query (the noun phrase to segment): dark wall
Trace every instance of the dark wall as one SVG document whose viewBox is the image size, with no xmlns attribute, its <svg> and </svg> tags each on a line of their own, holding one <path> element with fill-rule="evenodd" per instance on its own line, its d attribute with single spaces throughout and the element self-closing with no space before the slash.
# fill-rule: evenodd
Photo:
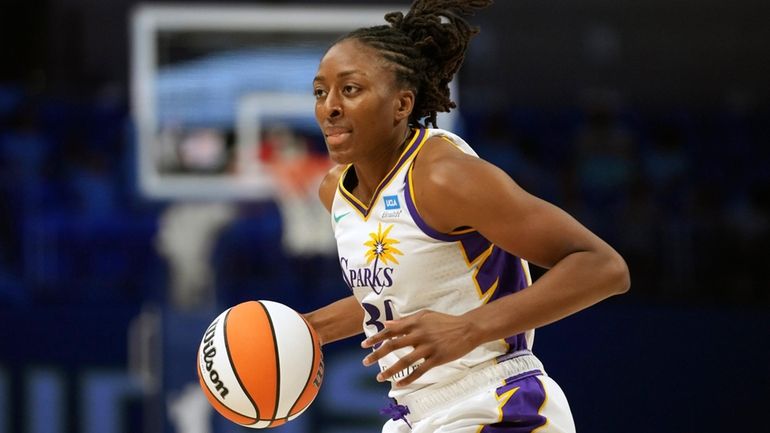
<svg viewBox="0 0 770 433">
<path fill-rule="evenodd" d="M 474 19 L 483 27 L 461 70 L 460 108 L 466 122 L 464 134 L 481 155 L 502 167 L 527 189 L 567 209 L 618 249 L 631 265 L 632 291 L 538 331 L 536 351 L 570 398 L 580 432 L 680 432 L 763 431 L 762 415 L 770 386 L 770 347 L 768 341 L 770 294 L 766 247 L 770 236 L 770 176 L 767 169 L 770 135 L 770 25 L 770 3 L 763 0 L 715 1 L 501 0 Z M 84 413 L 80 388 L 95 370 L 113 369 L 130 401 L 126 412 L 159 417 L 159 407 L 143 408 L 137 387 L 125 370 L 127 324 L 145 303 L 163 304 L 168 283 L 166 262 L 154 252 L 157 222 L 165 203 L 147 203 L 136 192 L 133 137 L 128 109 L 128 17 L 135 0 L 6 0 L 0 4 L 0 322 L 5 343 L 0 349 L 0 431 L 22 431 L 32 414 L 67 413 L 62 432 L 82 431 Z M 303 293 L 306 310 L 320 305 L 343 286 L 336 263 L 291 262 L 278 252 L 278 209 L 268 204 L 247 204 L 237 225 L 220 238 L 214 264 L 222 306 L 248 299 L 275 297 L 276 286 Z M 53 385 L 64 394 L 57 409 L 26 399 L 32 373 L 44 383 L 50 369 L 64 378 Z M 593 107 L 584 103 L 597 95 L 618 105 Z M 382 4 L 378 1 L 347 0 L 337 4 Z M 175 338 L 175 343 L 194 351 L 194 344 Z M 602 169 L 614 165 L 626 168 L 622 173 Z M 179 366 L 191 358 L 179 350 Z M 596 184 L 593 174 L 606 175 Z"/>
<path fill-rule="evenodd" d="M 498 0 L 492 8 L 480 13 L 476 20 L 483 32 L 474 43 L 462 75 L 467 103 L 503 104 L 513 100 L 522 103 L 561 104 L 572 101 L 591 89 L 612 89 L 634 101 L 647 104 L 720 104 L 727 100 L 767 101 L 770 91 L 765 79 L 770 75 L 770 29 L 764 17 L 770 16 L 770 3 L 760 0 L 739 0 L 731 2 L 683 0 L 675 1 L 618 2 L 606 0 L 572 1 Z M 125 90 L 128 67 L 128 13 L 137 2 L 133 0 L 82 0 L 34 1 L 8 0 L 0 8 L 4 77 L 27 80 L 51 90 L 67 91 L 113 84 Z M 233 2 L 245 4 L 280 4 L 303 3 L 330 4 L 383 4 L 376 1 L 315 1 Z M 390 3 L 407 6 L 408 2 L 394 1 Z"/>
<path fill-rule="evenodd" d="M 479 93 L 486 91 L 485 97 L 495 97 L 490 88 L 506 89 L 503 95 L 524 103 L 543 102 L 562 104 L 576 97 L 575 93 L 594 88 L 610 88 L 644 104 L 721 104 L 729 95 L 742 94 L 754 99 L 768 98 L 769 89 L 765 84 L 770 68 L 770 29 L 762 17 L 770 15 L 770 3 L 753 0 L 727 2 L 686 0 L 671 2 L 662 1 L 624 2 L 593 0 L 579 2 L 558 0 L 554 1 L 519 0 L 500 1 L 480 15 L 482 31 L 473 61 L 466 64 L 466 82 L 477 86 Z"/>
</svg>

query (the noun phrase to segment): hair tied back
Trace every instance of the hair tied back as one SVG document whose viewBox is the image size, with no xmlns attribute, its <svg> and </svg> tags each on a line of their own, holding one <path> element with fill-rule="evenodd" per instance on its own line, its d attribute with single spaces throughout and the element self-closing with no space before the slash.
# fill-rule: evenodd
<svg viewBox="0 0 770 433">
<path fill-rule="evenodd" d="M 393 28 L 397 29 L 401 29 L 404 18 L 404 14 L 398 10 L 394 12 L 390 12 L 385 15 L 385 20 L 390 23 Z"/>
</svg>

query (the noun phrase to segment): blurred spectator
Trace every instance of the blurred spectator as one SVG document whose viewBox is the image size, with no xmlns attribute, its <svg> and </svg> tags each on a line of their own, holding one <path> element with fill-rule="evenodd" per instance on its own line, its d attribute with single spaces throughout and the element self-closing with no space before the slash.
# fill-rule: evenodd
<svg viewBox="0 0 770 433">
<path fill-rule="evenodd" d="M 589 101 L 585 107 L 584 124 L 578 127 L 575 136 L 575 151 L 572 169 L 572 177 L 568 179 L 567 189 L 572 202 L 570 208 L 575 210 L 579 219 L 613 245 L 619 244 L 625 224 L 620 217 L 629 203 L 632 187 L 639 175 L 637 156 L 637 136 L 619 120 L 618 103 L 599 98 Z"/>
<path fill-rule="evenodd" d="M 117 195 L 115 184 L 115 175 L 110 169 L 109 156 L 105 154 L 105 150 L 90 148 L 83 133 L 74 130 L 69 135 L 64 146 L 66 158 L 66 168 L 67 184 L 73 196 L 72 201 L 76 211 L 91 218 L 108 216 L 118 210 Z"/>
<path fill-rule="evenodd" d="M 469 136 L 480 155 L 496 163 L 533 194 L 562 205 L 623 252 L 634 272 L 634 296 L 663 301 L 769 303 L 768 280 L 762 273 L 769 229 L 767 151 L 756 146 L 769 136 L 768 112 L 740 105 L 716 110 L 682 110 L 664 115 L 651 109 L 635 117 L 611 99 L 598 99 L 586 104 L 580 116 L 568 107 L 507 107 L 491 113 L 469 113 Z M 159 217 L 151 208 L 135 207 L 142 199 L 127 194 L 120 184 L 131 178 L 125 172 L 130 155 L 123 131 L 127 116 L 124 100 L 112 99 L 69 100 L 46 97 L 28 98 L 4 86 L 0 98 L 0 303 L 105 301 L 132 300 L 140 302 L 144 294 L 166 284 L 157 254 L 141 256 L 131 252 L 151 247 Z M 326 241 L 306 234 L 325 236 L 326 212 L 318 206 L 314 185 L 328 167 L 328 160 L 304 137 L 291 137 L 279 129 L 265 137 L 264 150 L 272 150 L 271 170 L 283 186 L 280 206 L 283 216 L 272 212 L 250 222 L 224 227 L 225 242 L 214 240 L 214 284 L 237 299 L 283 283 L 271 272 L 294 267 L 316 272 L 302 274 L 302 280 L 286 281 L 287 294 L 299 287 L 318 286 L 334 292 L 340 287 L 334 260 L 326 257 Z M 267 247 L 284 253 L 272 260 L 257 259 L 253 251 L 238 259 L 240 252 Z M 143 267 L 149 270 L 141 281 L 122 278 Z"/>
<path fill-rule="evenodd" d="M 552 202 L 558 202 L 561 198 L 559 173 L 551 172 L 545 168 L 541 159 L 542 135 L 530 129 L 518 128 L 516 122 L 512 124 L 504 112 L 499 111 L 484 117 L 482 128 L 479 128 L 477 140 L 473 144 L 474 148 L 480 156 L 492 162 L 505 171 L 526 190 L 537 196 Z"/>
<path fill-rule="evenodd" d="M 15 302 L 23 301 L 27 294 L 21 283 L 22 252 L 23 239 L 21 235 L 25 214 L 41 207 L 45 199 L 45 165 L 52 147 L 50 142 L 40 129 L 39 108 L 36 100 L 26 99 L 14 104 L 6 99 L 3 111 L 8 116 L 0 119 L 0 301 L 3 297 Z"/>
<path fill-rule="evenodd" d="M 650 139 L 643 156 L 643 176 L 656 202 L 662 205 L 664 211 L 681 213 L 683 205 L 688 193 L 687 187 L 689 164 L 684 149 L 684 141 L 683 132 L 673 124 L 663 122 L 658 124 L 654 124 L 649 132 Z"/>
<path fill-rule="evenodd" d="M 770 279 L 765 272 L 761 271 L 767 266 L 767 248 L 770 243 L 770 185 L 764 184 L 754 184 L 743 193 L 738 194 L 726 211 L 725 222 L 728 227 L 732 227 L 730 246 L 735 259 L 731 261 L 730 283 L 726 295 L 738 301 L 743 300 L 753 300 L 767 302 L 770 298 Z"/>
</svg>

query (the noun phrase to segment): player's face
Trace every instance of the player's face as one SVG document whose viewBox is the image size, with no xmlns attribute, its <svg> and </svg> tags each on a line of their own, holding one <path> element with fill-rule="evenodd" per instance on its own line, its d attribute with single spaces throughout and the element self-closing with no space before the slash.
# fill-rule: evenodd
<svg viewBox="0 0 770 433">
<path fill-rule="evenodd" d="M 398 92 L 394 85 L 395 81 L 394 73 L 388 68 L 378 52 L 372 48 L 356 40 L 345 40 L 331 47 L 320 63 L 317 75 L 313 82 L 313 91 L 316 99 L 315 108 L 315 116 L 324 136 L 331 159 L 340 164 L 352 163 L 383 154 L 389 145 L 400 144 L 403 134 L 399 139 L 395 128 L 399 121 L 396 114 L 398 103 Z"/>
</svg>

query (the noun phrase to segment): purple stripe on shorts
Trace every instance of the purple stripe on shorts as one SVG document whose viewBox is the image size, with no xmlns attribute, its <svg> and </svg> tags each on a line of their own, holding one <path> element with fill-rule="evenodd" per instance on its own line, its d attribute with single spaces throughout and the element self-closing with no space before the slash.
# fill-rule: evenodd
<svg viewBox="0 0 770 433">
<path fill-rule="evenodd" d="M 499 422 L 483 426 L 479 433 L 531 433 L 536 429 L 544 425 L 548 420 L 538 412 L 546 400 L 545 389 L 536 374 L 526 376 L 507 381 L 505 385 L 496 389 L 497 398 L 502 402 L 506 393 L 518 388 L 501 406 L 502 418 Z"/>
</svg>

